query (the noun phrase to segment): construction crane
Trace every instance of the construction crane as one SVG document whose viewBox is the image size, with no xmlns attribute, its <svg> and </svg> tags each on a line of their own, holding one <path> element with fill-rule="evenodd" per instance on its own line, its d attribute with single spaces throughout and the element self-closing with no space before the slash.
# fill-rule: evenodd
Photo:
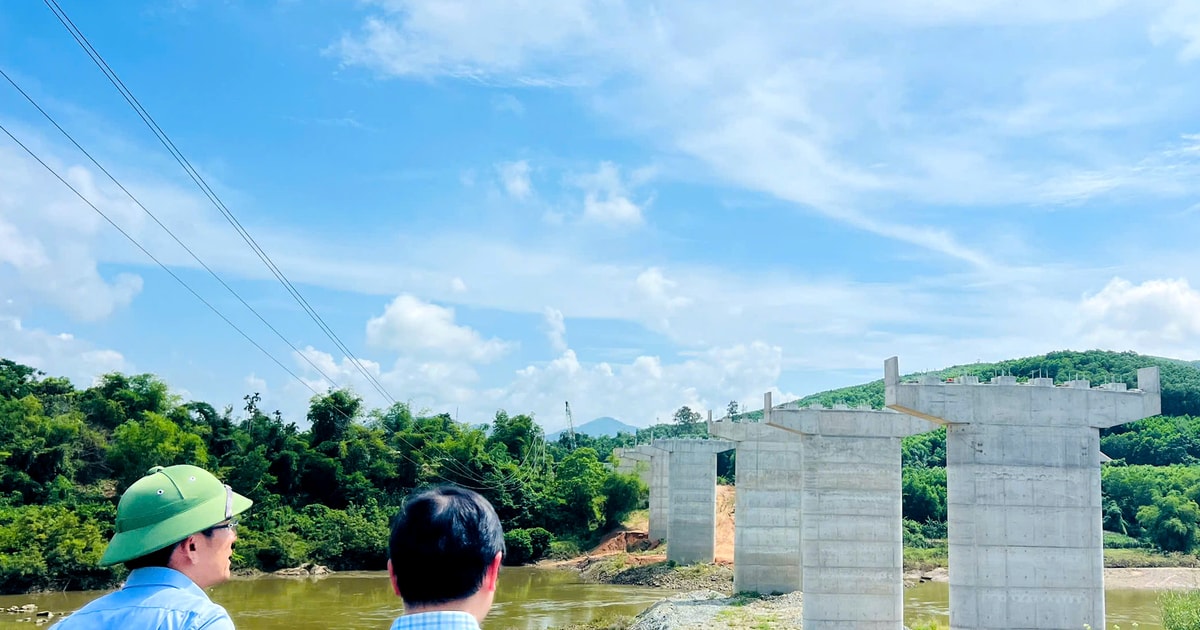
<svg viewBox="0 0 1200 630">
<path fill-rule="evenodd" d="M 569 401 L 565 401 L 565 413 L 568 426 L 568 433 L 570 446 L 570 450 L 574 450 L 576 446 L 572 415 L 571 410 L 569 405 Z"/>
</svg>

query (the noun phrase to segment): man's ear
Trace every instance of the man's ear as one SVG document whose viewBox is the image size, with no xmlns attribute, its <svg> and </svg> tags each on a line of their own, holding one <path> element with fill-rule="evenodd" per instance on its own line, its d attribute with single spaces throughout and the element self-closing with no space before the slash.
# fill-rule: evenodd
<svg viewBox="0 0 1200 630">
<path fill-rule="evenodd" d="M 498 551 L 492 562 L 486 570 L 482 586 L 483 590 L 492 591 L 496 589 L 502 558 L 502 553 Z"/>
<path fill-rule="evenodd" d="M 387 562 L 387 570 L 394 592 L 397 596 L 401 596 L 401 594 L 396 576 L 394 572 L 393 565 L 390 558 Z"/>
</svg>

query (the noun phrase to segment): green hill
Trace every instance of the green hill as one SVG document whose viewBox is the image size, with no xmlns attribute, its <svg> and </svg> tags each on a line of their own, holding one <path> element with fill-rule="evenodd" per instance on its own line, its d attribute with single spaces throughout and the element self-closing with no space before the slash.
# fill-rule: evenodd
<svg viewBox="0 0 1200 630">
<path fill-rule="evenodd" d="M 974 375 L 985 381 L 998 374 L 1010 374 L 1016 376 L 1019 382 L 1038 376 L 1053 377 L 1057 384 L 1077 378 L 1090 380 L 1094 384 L 1109 382 L 1124 382 L 1130 387 L 1136 387 L 1137 368 L 1158 366 L 1161 372 L 1162 394 L 1162 412 L 1164 416 L 1200 415 L 1200 361 L 1188 361 L 1143 355 L 1131 352 L 1091 351 L 1082 352 L 1065 350 L 1042 355 L 988 363 L 957 365 L 929 373 L 945 378 L 967 375 Z M 826 406 L 842 403 L 852 406 L 866 405 L 878 409 L 884 405 L 884 387 L 882 378 L 864 384 L 815 393 L 792 403 L 802 405 L 818 404 Z M 759 421 L 763 413 L 759 410 L 738 415 L 737 420 Z M 912 373 L 903 378 L 913 378 L 925 373 Z"/>
</svg>

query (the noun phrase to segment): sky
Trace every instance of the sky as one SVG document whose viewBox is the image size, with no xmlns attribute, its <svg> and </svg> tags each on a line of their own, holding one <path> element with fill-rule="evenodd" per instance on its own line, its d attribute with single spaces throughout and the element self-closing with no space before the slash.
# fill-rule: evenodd
<svg viewBox="0 0 1200 630">
<path fill-rule="evenodd" d="M 170 154 L 42 2 L 6 3 L 0 11 L 0 67 L 133 196 L 127 195 L 7 82 L 0 79 L 0 124 L 84 196 L 95 210 L 7 136 L 0 133 L 0 355 L 88 385 L 105 372 L 156 373 L 180 396 L 238 408 L 251 391 L 301 425 L 309 397 L 333 387 L 351 387 L 373 408 L 397 401 L 481 424 L 499 410 L 531 414 L 550 431 L 564 427 L 568 400 L 577 424 L 605 414 L 639 426 L 667 420 L 682 404 L 721 416 L 729 401 L 760 409 L 765 391 L 779 401 L 880 378 L 884 359 L 896 355 L 905 373 L 1073 349 L 1127 350 L 1189 360 L 1200 357 L 1200 4 L 1190 0 L 1013 2 L 997 0 L 847 0 L 843 2 L 627 2 L 620 0 L 131 1 L 114 7 L 81 0 L 59 0 L 60 6 L 321 321 L 313 319 Z M 101 211 L 166 267 L 166 272 L 96 212 Z M 196 253 L 189 255 L 155 220 Z"/>
</svg>

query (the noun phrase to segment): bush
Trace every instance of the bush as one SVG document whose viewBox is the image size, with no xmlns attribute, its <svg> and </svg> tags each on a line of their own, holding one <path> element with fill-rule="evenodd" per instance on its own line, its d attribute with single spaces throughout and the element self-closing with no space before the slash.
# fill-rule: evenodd
<svg viewBox="0 0 1200 630">
<path fill-rule="evenodd" d="M 535 561 L 543 558 L 550 549 L 551 544 L 553 540 L 553 535 L 548 531 L 540 527 L 536 527 L 527 530 L 530 536 L 532 548 L 531 560 Z"/>
<path fill-rule="evenodd" d="M 95 522 L 83 519 L 63 506 L 48 506 L 29 505 L 18 507 L 0 507 L 0 592 L 11 593 L 45 589 L 95 589 L 108 587 L 124 574 L 124 569 L 119 567 L 101 568 L 97 565 L 107 543 L 101 529 Z"/>
<path fill-rule="evenodd" d="M 577 557 L 581 555 L 581 550 L 578 544 L 573 541 L 567 540 L 556 540 L 551 543 L 549 548 L 548 557 L 557 560 L 565 560 Z"/>
<path fill-rule="evenodd" d="M 1159 603 L 1162 613 L 1162 621 L 1164 630 L 1200 630 L 1200 592 L 1196 591 L 1185 592 L 1171 591 L 1162 594 L 1159 598 Z"/>
<path fill-rule="evenodd" d="M 1109 549 L 1133 549 L 1148 548 L 1152 546 L 1148 543 L 1120 533 L 1105 531 L 1103 534 L 1103 547 Z"/>
<path fill-rule="evenodd" d="M 506 552 L 504 560 L 504 565 L 515 566 L 523 564 L 529 561 L 533 556 L 533 547 L 531 537 L 528 530 L 520 529 L 515 529 L 505 533 L 504 537 Z"/>
</svg>

